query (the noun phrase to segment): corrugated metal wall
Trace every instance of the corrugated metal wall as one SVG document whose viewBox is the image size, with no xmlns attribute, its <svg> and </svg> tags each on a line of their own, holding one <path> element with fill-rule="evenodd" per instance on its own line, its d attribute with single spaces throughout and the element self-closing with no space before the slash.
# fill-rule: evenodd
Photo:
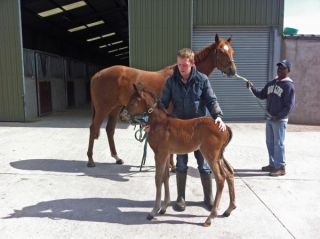
<svg viewBox="0 0 320 239">
<path fill-rule="evenodd" d="M 24 121 L 24 111 L 23 88 L 23 75 L 22 54 L 21 31 L 20 2 L 19 0 L 0 0 L 0 40 L 1 44 L 0 53 L 0 121 Z"/>
<path fill-rule="evenodd" d="M 136 0 L 129 0 L 129 29 L 130 51 L 130 66 L 141 69 L 152 70 L 158 70 L 167 65 L 175 63 L 177 50 L 184 47 L 191 47 L 192 15 L 192 0 Z"/>
<path fill-rule="evenodd" d="M 247 25 L 256 26 L 260 25 L 269 26 L 279 26 L 282 30 L 283 22 L 284 0 L 194 0 L 194 6 L 193 25 L 227 25 L 231 26 L 238 25 Z"/>
</svg>

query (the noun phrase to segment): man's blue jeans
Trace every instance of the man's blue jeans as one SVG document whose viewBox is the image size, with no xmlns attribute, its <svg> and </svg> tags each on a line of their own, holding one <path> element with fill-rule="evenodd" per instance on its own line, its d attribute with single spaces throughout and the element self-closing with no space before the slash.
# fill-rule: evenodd
<svg viewBox="0 0 320 239">
<path fill-rule="evenodd" d="M 283 167 L 286 165 L 285 160 L 285 147 L 284 143 L 286 130 L 287 126 L 287 120 L 273 121 L 268 119 L 266 123 L 266 141 L 269 157 L 269 165 L 274 167 L 278 169 L 279 168 Z"/>
<path fill-rule="evenodd" d="M 211 173 L 211 170 L 206 160 L 205 161 L 199 149 L 198 151 L 194 151 L 194 155 L 197 161 L 198 167 L 199 172 L 202 174 L 202 173 L 209 174 Z M 187 173 L 188 165 L 187 167 L 188 161 L 188 154 L 178 154 L 176 160 L 177 160 L 176 167 L 176 171 L 180 173 Z"/>
</svg>

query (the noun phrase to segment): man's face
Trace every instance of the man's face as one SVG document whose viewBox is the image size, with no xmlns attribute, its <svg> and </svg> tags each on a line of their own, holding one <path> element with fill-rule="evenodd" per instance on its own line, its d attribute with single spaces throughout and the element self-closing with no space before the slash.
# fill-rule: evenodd
<svg viewBox="0 0 320 239">
<path fill-rule="evenodd" d="M 279 79 L 283 79 L 287 77 L 288 73 L 288 69 L 282 65 L 280 64 L 278 67 L 277 72 L 277 76 L 278 74 Z"/>
<path fill-rule="evenodd" d="M 187 58 L 185 58 L 177 57 L 177 63 L 179 71 L 183 78 L 188 78 L 190 74 L 192 67 L 195 64 L 192 62 Z"/>
</svg>

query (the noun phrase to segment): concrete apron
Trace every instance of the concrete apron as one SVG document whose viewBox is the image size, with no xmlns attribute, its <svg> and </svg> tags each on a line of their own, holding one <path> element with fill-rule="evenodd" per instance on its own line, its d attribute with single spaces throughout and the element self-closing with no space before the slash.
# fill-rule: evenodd
<svg viewBox="0 0 320 239">
<path fill-rule="evenodd" d="M 187 207 L 185 212 L 177 213 L 170 206 L 165 215 L 159 215 L 152 221 L 146 220 L 146 216 L 152 209 L 155 197 L 153 152 L 149 147 L 145 168 L 139 173 L 139 169 L 144 145 L 135 141 L 133 127 L 119 123 L 115 135 L 115 139 L 119 156 L 125 161 L 125 165 L 115 165 L 107 146 L 107 139 L 103 127 L 99 139 L 95 141 L 94 154 L 95 168 L 86 168 L 86 154 L 89 134 L 90 116 L 89 111 L 71 111 L 41 118 L 41 121 L 28 123 L 0 123 L 0 238 L 161 238 L 318 238 L 317 228 L 320 223 L 320 170 L 319 157 L 320 127 L 289 125 L 286 139 L 287 167 L 287 176 L 273 178 L 258 170 L 267 163 L 267 152 L 265 144 L 264 123 L 229 123 L 235 136 L 224 154 L 236 171 L 235 187 L 238 208 L 227 218 L 215 218 L 211 227 L 206 228 L 201 225 L 209 214 L 202 206 L 203 194 L 195 158 L 190 154 L 186 193 Z M 229 201 L 226 183 L 220 206 L 220 213 L 224 213 Z M 176 200 L 175 176 L 171 174 L 170 180 L 171 200 Z"/>
</svg>

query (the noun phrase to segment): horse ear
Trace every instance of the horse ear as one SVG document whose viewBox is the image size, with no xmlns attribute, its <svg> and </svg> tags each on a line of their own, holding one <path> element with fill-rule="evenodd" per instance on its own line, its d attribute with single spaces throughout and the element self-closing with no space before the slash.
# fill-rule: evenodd
<svg viewBox="0 0 320 239">
<path fill-rule="evenodd" d="M 140 95 L 141 92 L 143 88 L 143 86 L 140 82 L 138 83 L 134 83 L 133 85 L 135 90 L 138 95 Z"/>
<path fill-rule="evenodd" d="M 215 38 L 215 42 L 218 43 L 219 41 L 219 37 L 217 33 L 216 32 Z"/>
<path fill-rule="evenodd" d="M 230 43 L 233 38 L 233 35 L 232 35 L 226 40 Z"/>
</svg>

